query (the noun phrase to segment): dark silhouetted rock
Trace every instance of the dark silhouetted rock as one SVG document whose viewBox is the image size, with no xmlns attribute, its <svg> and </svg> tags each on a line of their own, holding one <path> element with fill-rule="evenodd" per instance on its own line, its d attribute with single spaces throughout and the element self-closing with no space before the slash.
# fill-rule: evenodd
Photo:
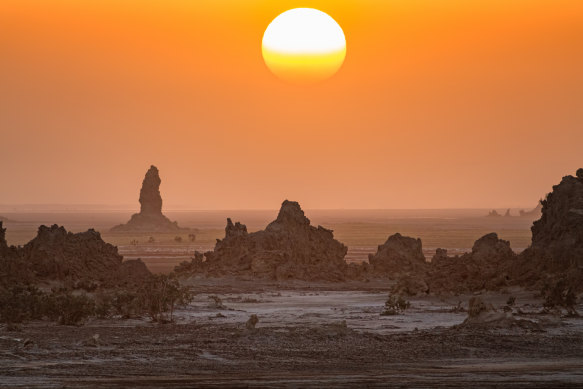
<svg viewBox="0 0 583 389">
<path fill-rule="evenodd" d="M 542 217 L 533 223 L 532 229 L 532 248 L 549 256 L 558 267 L 566 268 L 574 264 L 583 265 L 583 178 L 581 178 L 581 168 L 577 173 L 577 177 L 571 176 L 564 177 L 559 185 L 554 186 L 552 191 L 542 203 Z"/>
<path fill-rule="evenodd" d="M 39 278 L 62 279 L 68 278 L 77 279 L 88 279 L 104 281 L 115 274 L 119 269 L 122 262 L 122 256 L 118 254 L 116 247 L 103 241 L 99 233 L 92 229 L 82 233 L 75 233 L 67 232 L 64 227 L 54 225 L 50 227 L 40 226 L 36 237 L 24 246 L 21 251 L 22 258 L 30 264 Z"/>
<path fill-rule="evenodd" d="M 422 244 L 421 240 L 403 236 L 400 233 L 390 236 L 384 244 L 379 246 L 377 252 L 373 255 L 369 255 L 369 262 L 372 266 L 375 273 L 382 273 L 387 274 L 392 277 L 398 274 L 421 273 L 425 271 L 427 267 L 427 263 L 422 250 Z"/>
<path fill-rule="evenodd" d="M 504 217 L 510 217 L 512 216 L 510 210 L 511 209 L 507 209 L 507 211 L 505 213 Z"/>
<path fill-rule="evenodd" d="M 332 231 L 319 226 L 312 226 L 297 202 L 286 201 L 282 205 L 276 220 L 269 224 L 266 229 L 249 234 L 245 225 L 227 220 L 224 239 L 217 241 L 214 251 L 206 252 L 204 261 L 198 253 L 190 264 L 183 264 L 175 270 L 182 272 L 204 273 L 209 276 L 221 276 L 225 275 L 246 276 L 268 279 L 286 280 L 290 279 L 343 281 L 346 276 L 347 265 L 344 259 L 348 248 L 334 239 Z"/>
<path fill-rule="evenodd" d="M 0 221 L 0 255 L 8 249 L 7 240 L 6 242 L 5 234 L 6 230 L 7 229 L 3 228 L 3 223 L 4 222 Z"/>
<path fill-rule="evenodd" d="M 126 224 L 119 225 L 112 228 L 110 232 L 173 232 L 186 230 L 188 229 L 181 229 L 176 222 L 170 221 L 167 217 L 162 214 L 162 199 L 159 188 L 161 183 L 158 169 L 152 165 L 147 172 L 143 181 L 140 193 L 139 201 L 141 206 L 140 213 L 132 215 L 130 221 Z"/>
<path fill-rule="evenodd" d="M 498 290 L 507 285 L 510 281 L 507 268 L 516 260 L 516 254 L 511 250 L 509 242 L 498 238 L 497 234 L 493 233 L 484 236 L 475 242 L 471 252 L 460 256 L 448 257 L 446 250 L 438 249 L 433 259 L 427 276 L 425 280 L 429 287 L 430 292 L 440 294 L 457 294 L 473 292 L 484 290 Z"/>
<path fill-rule="evenodd" d="M 447 249 L 437 248 L 436 251 L 435 255 L 433 257 L 431 262 L 434 263 L 440 260 L 449 258 L 448 257 L 448 253 Z"/>
<path fill-rule="evenodd" d="M 4 249 L 4 253 L 0 258 L 0 285 L 33 284 L 42 280 L 51 280 L 71 282 L 73 286 L 85 287 L 92 286 L 102 286 L 106 287 L 122 285 L 131 283 L 137 284 L 151 274 L 141 261 L 129 261 L 122 263 L 123 258 L 118 253 L 117 247 L 103 241 L 99 233 L 92 229 L 81 233 L 72 233 L 56 225 L 49 227 L 43 225 L 39 227 L 37 236 L 22 247 L 12 247 Z"/>
<path fill-rule="evenodd" d="M 501 216 L 496 210 L 492 210 L 492 212 L 491 210 L 487 216 L 488 217 L 499 217 Z"/>
<path fill-rule="evenodd" d="M 259 321 L 258 317 L 256 314 L 252 314 L 246 323 L 246 326 L 247 330 L 255 330 L 255 328 L 257 324 Z"/>
<path fill-rule="evenodd" d="M 539 220 L 534 222 L 532 228 L 532 245 L 521 254 L 519 263 L 511 268 L 513 277 L 518 284 L 537 289 L 562 282 L 574 291 L 579 292 L 583 290 L 583 178 L 582 169 L 578 169 L 576 176 L 566 176 L 553 189 L 542 202 L 542 214 Z"/>
<path fill-rule="evenodd" d="M 122 262 L 117 274 L 116 275 L 117 284 L 126 285 L 138 285 L 146 279 L 151 275 L 151 273 L 144 262 L 140 259 L 136 259 L 134 260 L 126 260 Z"/>
</svg>

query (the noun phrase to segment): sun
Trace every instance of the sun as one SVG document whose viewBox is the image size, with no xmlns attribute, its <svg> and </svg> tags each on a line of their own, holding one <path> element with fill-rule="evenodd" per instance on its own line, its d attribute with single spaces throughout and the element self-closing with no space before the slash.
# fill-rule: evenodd
<svg viewBox="0 0 583 389">
<path fill-rule="evenodd" d="M 297 8 L 286 11 L 275 18 L 268 26 L 263 36 L 262 47 L 263 58 L 268 68 L 281 79 L 295 83 L 308 84 L 324 80 L 332 76 L 341 68 L 346 56 L 346 41 L 344 33 L 340 26 L 334 19 L 324 12 L 310 8 Z"/>
</svg>

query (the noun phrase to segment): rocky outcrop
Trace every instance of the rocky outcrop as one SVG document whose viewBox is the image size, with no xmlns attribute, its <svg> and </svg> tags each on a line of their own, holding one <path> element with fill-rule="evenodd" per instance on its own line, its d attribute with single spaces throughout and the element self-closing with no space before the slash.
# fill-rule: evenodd
<svg viewBox="0 0 583 389">
<path fill-rule="evenodd" d="M 553 187 L 553 191 L 541 202 L 542 212 L 541 218 L 533 223 L 532 230 L 532 245 L 520 255 L 518 263 L 511 268 L 511 273 L 516 282 L 522 285 L 527 285 L 538 289 L 551 286 L 560 282 L 564 283 L 574 291 L 579 292 L 583 290 L 583 169 L 579 169 L 575 176 L 565 176 L 558 185 Z"/>
<path fill-rule="evenodd" d="M 369 262 L 375 273 L 387 274 L 391 277 L 395 277 L 399 275 L 408 275 L 412 273 L 416 273 L 420 274 L 426 271 L 427 265 L 422 249 L 422 244 L 421 240 L 403 236 L 398 233 L 389 237 L 383 245 L 378 246 L 377 252 L 373 255 L 369 255 Z"/>
<path fill-rule="evenodd" d="M 22 247 L 10 247 L 2 260 L 3 270 L 10 268 L 9 274 L 0 273 L 0 278 L 7 283 L 32 283 L 43 280 L 71 281 L 74 285 L 115 286 L 132 282 L 137 283 L 151 274 L 141 261 L 130 261 L 124 262 L 116 247 L 103 241 L 99 232 L 92 229 L 81 233 L 75 233 L 67 232 L 64 227 L 55 225 L 48 227 L 43 225 L 39 227 L 37 236 Z"/>
<path fill-rule="evenodd" d="M 576 176 L 567 176 L 562 179 L 561 183 L 553 187 L 553 191 L 542 202 L 542 217 L 533 223 L 532 229 L 532 248 L 538 252 L 547 255 L 556 267 L 565 269 L 573 265 L 583 266 L 583 169 L 579 169 Z"/>
<path fill-rule="evenodd" d="M 119 254 L 116 247 L 103 241 L 99 233 L 91 229 L 86 232 L 74 234 L 66 231 L 64 227 L 54 225 L 50 227 L 40 226 L 36 237 L 24 246 L 20 253 L 23 259 L 31 265 L 39 278 L 62 279 L 68 278 L 79 279 L 89 277 L 96 280 L 104 281 L 118 271 L 123 259 Z"/>
<path fill-rule="evenodd" d="M 535 208 L 529 211 L 520 210 L 519 213 L 520 217 L 527 218 L 537 219 L 540 218 L 542 211 L 542 200 L 539 202 Z"/>
<path fill-rule="evenodd" d="M 121 285 L 129 286 L 134 285 L 138 285 L 141 283 L 151 275 L 151 273 L 144 262 L 140 259 L 135 259 L 133 260 L 126 260 L 122 262 L 120 267 L 115 276 L 116 284 Z"/>
<path fill-rule="evenodd" d="M 4 222 L 0 221 L 0 255 L 2 255 L 8 248 L 7 242 L 5 236 L 6 229 L 4 228 L 3 227 L 3 223 Z"/>
<path fill-rule="evenodd" d="M 140 193 L 139 201 L 141 206 L 140 213 L 134 214 L 128 223 L 116 226 L 111 229 L 111 232 L 171 232 L 184 231 L 188 229 L 181 229 L 176 222 L 170 221 L 162 212 L 162 199 L 159 188 L 161 183 L 158 169 L 152 165 L 147 172 L 143 181 Z"/>
<path fill-rule="evenodd" d="M 498 210 L 493 210 L 488 213 L 487 217 L 498 217 L 502 216 L 496 211 Z"/>
<path fill-rule="evenodd" d="M 234 223 L 228 218 L 224 239 L 218 240 L 214 250 L 203 254 L 197 253 L 190 264 L 183 264 L 177 271 L 183 272 L 200 273 L 210 276 L 250 276 L 258 278 L 282 280 L 293 279 L 314 281 L 318 280 L 341 281 L 346 278 L 347 265 L 344 260 L 347 250 L 346 246 L 334 239 L 333 232 L 320 226 L 313 227 L 297 202 L 285 200 L 282 205 L 276 220 L 269 224 L 266 229 L 252 233 L 248 233 L 246 226 L 240 223 Z"/>
<path fill-rule="evenodd" d="M 516 255 L 512 250 L 509 242 L 498 238 L 497 234 L 492 233 L 484 236 L 475 242 L 471 252 L 460 256 L 448 257 L 445 250 L 438 249 L 431 262 L 430 270 L 426 279 L 430 291 L 434 293 L 452 293 L 457 294 L 474 292 L 484 290 L 497 290 L 509 284 L 508 266 L 516 260 Z"/>
</svg>

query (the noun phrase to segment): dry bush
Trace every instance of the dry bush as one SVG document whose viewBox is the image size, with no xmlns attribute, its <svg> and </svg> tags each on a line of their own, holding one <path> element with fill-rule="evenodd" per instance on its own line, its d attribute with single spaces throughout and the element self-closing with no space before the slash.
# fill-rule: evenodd
<svg viewBox="0 0 583 389">
<path fill-rule="evenodd" d="M 402 313 L 410 307 L 410 302 L 406 300 L 400 295 L 393 295 L 389 294 L 388 299 L 386 300 L 383 312 L 382 311 L 381 316 L 397 315 Z"/>
</svg>

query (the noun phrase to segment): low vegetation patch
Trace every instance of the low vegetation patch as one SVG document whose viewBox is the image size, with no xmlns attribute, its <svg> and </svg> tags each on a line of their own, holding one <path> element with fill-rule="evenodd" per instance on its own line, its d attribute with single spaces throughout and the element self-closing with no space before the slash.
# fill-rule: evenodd
<svg viewBox="0 0 583 389">
<path fill-rule="evenodd" d="M 401 314 L 410 307 L 410 302 L 404 299 L 402 296 L 389 294 L 388 298 L 385 303 L 384 308 L 385 309 L 381 312 L 381 316 L 386 316 L 397 315 Z"/>
<path fill-rule="evenodd" d="M 33 285 L 4 287 L 0 288 L 0 323 L 6 323 L 8 328 L 12 328 L 14 324 L 19 324 L 34 320 L 48 320 L 57 322 L 62 325 L 82 325 L 89 317 L 108 318 L 116 316 L 124 319 L 143 316 L 149 316 L 153 321 L 162 323 L 172 321 L 175 307 L 188 305 L 192 300 L 193 296 L 188 287 L 181 286 L 176 277 L 165 275 L 152 275 L 139 288 L 129 289 L 101 290 L 91 294 L 76 291 L 64 287 L 46 292 Z"/>
</svg>

